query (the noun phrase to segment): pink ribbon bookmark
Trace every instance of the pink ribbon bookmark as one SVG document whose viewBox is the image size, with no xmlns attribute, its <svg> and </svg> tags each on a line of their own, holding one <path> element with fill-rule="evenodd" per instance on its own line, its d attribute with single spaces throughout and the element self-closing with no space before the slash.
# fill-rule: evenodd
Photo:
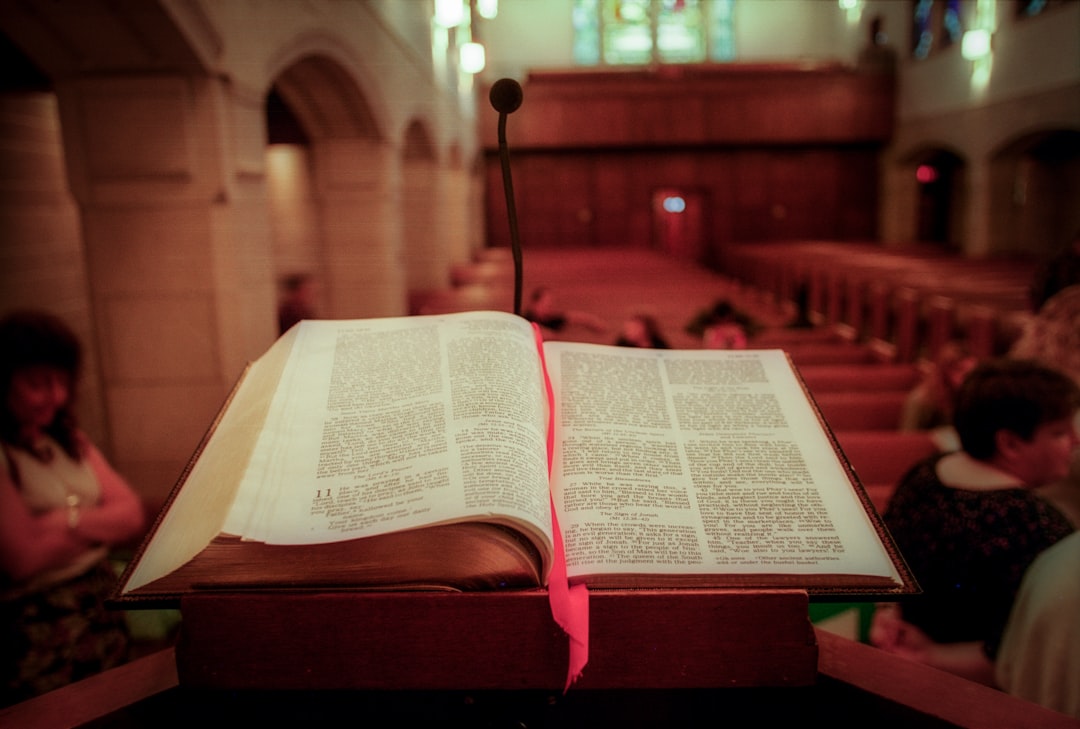
<svg viewBox="0 0 1080 729">
<path fill-rule="evenodd" d="M 567 575 L 563 540 L 553 499 L 551 501 L 551 512 L 554 547 L 554 561 L 548 580 L 548 594 L 553 618 L 569 637 L 569 664 L 564 694 L 581 675 L 588 660 L 589 638 L 589 598 L 587 589 L 584 584 L 570 585 Z M 539 327 L 534 324 L 538 352 L 540 357 L 549 408 L 550 424 L 554 423 L 555 402 L 542 347 L 543 341 Z M 549 424 L 547 436 L 548 472 L 550 480 L 554 448 L 554 427 Z"/>
</svg>

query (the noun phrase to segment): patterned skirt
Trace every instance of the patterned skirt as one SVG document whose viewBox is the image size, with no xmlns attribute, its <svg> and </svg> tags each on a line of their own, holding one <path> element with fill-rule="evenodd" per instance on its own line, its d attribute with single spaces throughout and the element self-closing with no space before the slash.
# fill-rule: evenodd
<svg viewBox="0 0 1080 729">
<path fill-rule="evenodd" d="M 83 575 L 43 591 L 0 604 L 3 638 L 0 648 L 0 670 L 3 674 L 3 693 L 0 697 L 0 707 L 22 701 L 124 663 L 128 656 L 129 639 L 127 624 L 122 612 L 106 610 L 105 601 L 117 578 L 108 560 L 103 561 Z"/>
</svg>

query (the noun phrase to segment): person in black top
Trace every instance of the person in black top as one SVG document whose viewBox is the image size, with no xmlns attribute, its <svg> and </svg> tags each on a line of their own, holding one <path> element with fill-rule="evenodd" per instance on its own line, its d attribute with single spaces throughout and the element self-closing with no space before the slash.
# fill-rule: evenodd
<svg viewBox="0 0 1080 729">
<path fill-rule="evenodd" d="M 916 464 L 901 480 L 885 511 L 884 521 L 924 593 L 875 612 L 870 639 L 878 647 L 993 686 L 994 661 L 1002 633 L 1025 570 L 1040 553 L 1074 531 L 1064 514 L 1033 492 L 1036 487 L 1063 477 L 1080 442 L 1074 422 L 1080 407 L 1080 387 L 1067 376 L 1028 360 L 995 359 L 981 363 L 965 380 L 956 398 L 953 421 L 962 450 L 933 456 Z"/>
</svg>

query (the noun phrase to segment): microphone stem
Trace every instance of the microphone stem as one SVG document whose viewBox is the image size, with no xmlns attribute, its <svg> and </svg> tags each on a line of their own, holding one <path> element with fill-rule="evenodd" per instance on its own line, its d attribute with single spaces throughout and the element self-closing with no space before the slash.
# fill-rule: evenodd
<svg viewBox="0 0 1080 729">
<path fill-rule="evenodd" d="M 507 113 L 500 113 L 498 124 L 498 139 L 504 191 L 510 228 L 511 244 L 514 266 L 514 314 L 521 316 L 521 308 L 523 273 L 522 256 L 518 227 L 508 148 L 505 133 Z"/>
</svg>

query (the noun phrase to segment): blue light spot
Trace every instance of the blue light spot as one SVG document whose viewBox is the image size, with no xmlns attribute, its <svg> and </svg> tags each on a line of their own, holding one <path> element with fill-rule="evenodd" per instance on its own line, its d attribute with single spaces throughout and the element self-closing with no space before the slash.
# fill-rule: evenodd
<svg viewBox="0 0 1080 729">
<path fill-rule="evenodd" d="M 665 211 L 671 213 L 681 213 L 685 210 L 686 206 L 685 200 L 679 196 L 671 196 L 664 199 L 662 204 Z"/>
</svg>

